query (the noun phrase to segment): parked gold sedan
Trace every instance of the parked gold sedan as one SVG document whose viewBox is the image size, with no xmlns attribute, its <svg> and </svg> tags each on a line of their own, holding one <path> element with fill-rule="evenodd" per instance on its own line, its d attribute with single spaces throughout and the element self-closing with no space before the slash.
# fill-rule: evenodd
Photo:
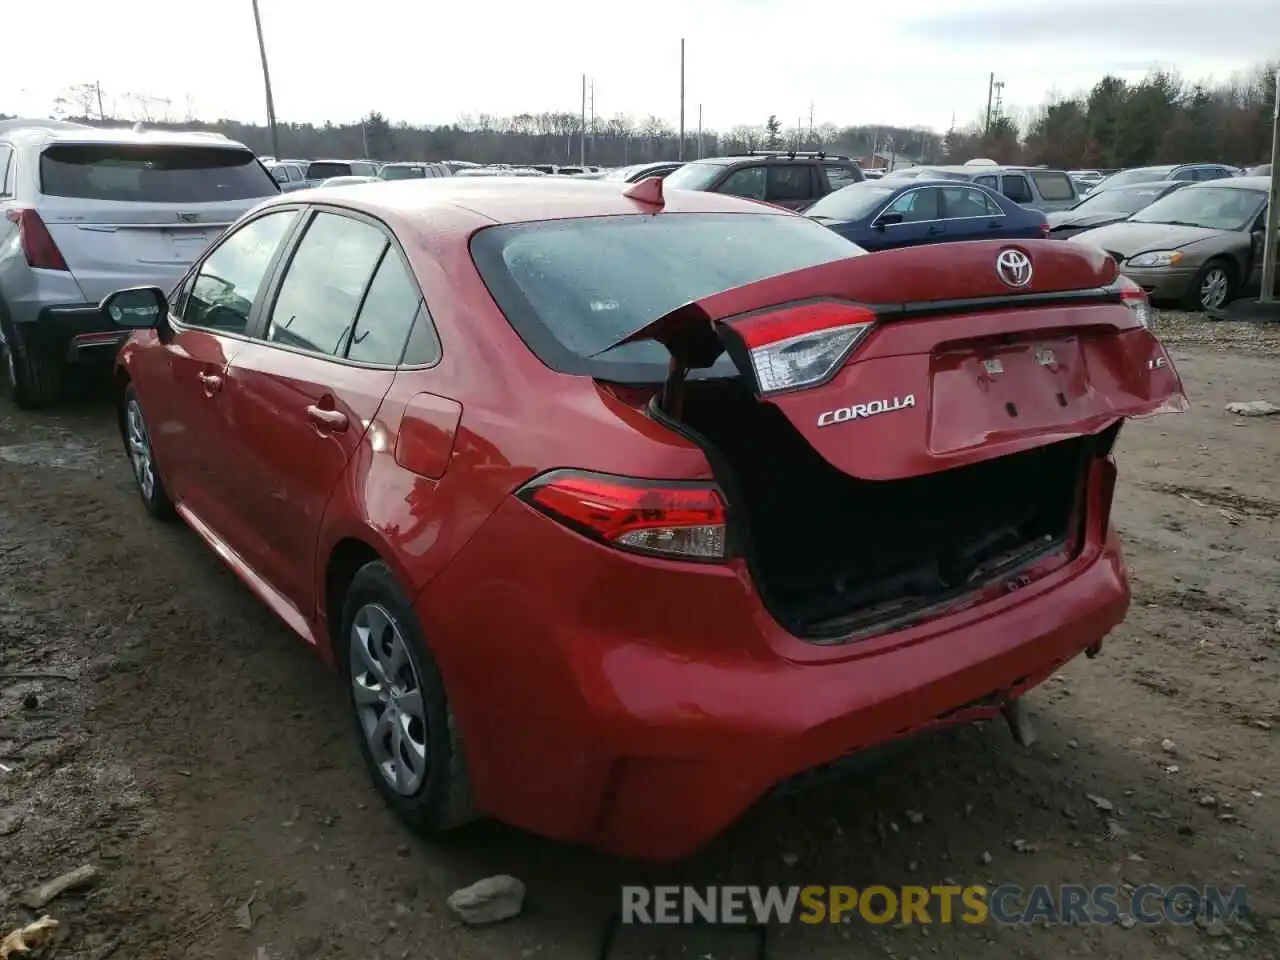
<svg viewBox="0 0 1280 960">
<path fill-rule="evenodd" d="M 1087 244 L 1105 250 L 1115 259 L 1122 273 L 1139 284 L 1153 301 L 1176 301 L 1191 309 L 1217 309 L 1231 301 L 1246 287 L 1260 283 L 1269 179 L 1261 177 L 1238 177 L 1198 183 L 1169 194 L 1122 222 L 1082 232 L 1065 242 Z"/>
</svg>

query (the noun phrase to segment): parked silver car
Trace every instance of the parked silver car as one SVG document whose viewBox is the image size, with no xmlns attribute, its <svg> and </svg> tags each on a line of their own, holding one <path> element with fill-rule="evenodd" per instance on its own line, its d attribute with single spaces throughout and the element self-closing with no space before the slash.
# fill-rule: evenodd
<svg viewBox="0 0 1280 960">
<path fill-rule="evenodd" d="M 106 129 L 47 121 L 12 120 L 0 123 L 0 339 L 5 357 L 4 369 L 16 402 L 23 407 L 38 407 L 58 398 L 67 372 L 78 364 L 112 360 L 124 333 L 101 312 L 98 305 L 108 292 L 130 286 L 172 287 L 222 230 L 263 199 L 280 193 L 276 182 L 249 148 L 219 135 Z"/>
</svg>

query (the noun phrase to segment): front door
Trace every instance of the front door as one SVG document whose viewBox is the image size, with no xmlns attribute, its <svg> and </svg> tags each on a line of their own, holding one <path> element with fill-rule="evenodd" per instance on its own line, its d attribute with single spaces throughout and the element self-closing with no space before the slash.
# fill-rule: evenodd
<svg viewBox="0 0 1280 960">
<path fill-rule="evenodd" d="M 228 370 L 226 393 L 234 459 L 242 466 L 249 486 L 241 506 L 255 533 L 245 559 L 305 617 L 315 608 L 315 551 L 326 506 L 345 475 L 348 463 L 356 456 L 394 378 L 422 296 L 397 244 L 382 226 L 356 216 L 324 211 L 314 214 L 284 272 L 270 308 L 263 311 L 253 340 L 237 353 Z"/>
<path fill-rule="evenodd" d="M 299 215 L 296 209 L 274 210 L 252 220 L 225 236 L 200 264 L 177 294 L 171 313 L 173 331 L 165 346 L 161 376 L 167 388 L 159 392 L 166 403 L 153 423 L 152 442 L 172 496 L 229 543 L 236 534 L 236 473 L 228 467 L 223 389 L 229 362 L 247 343 L 248 324 L 274 262 Z"/>
<path fill-rule="evenodd" d="M 883 248 L 898 248 L 944 241 L 947 237 L 947 225 L 943 217 L 941 187 L 920 187 L 908 190 L 900 195 L 882 212 L 881 217 L 888 214 L 902 219 L 886 224 Z"/>
</svg>

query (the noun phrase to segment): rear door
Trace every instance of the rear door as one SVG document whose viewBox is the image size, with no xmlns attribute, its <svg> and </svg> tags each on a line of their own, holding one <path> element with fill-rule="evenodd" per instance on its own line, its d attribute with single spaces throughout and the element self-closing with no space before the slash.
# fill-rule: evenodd
<svg viewBox="0 0 1280 960">
<path fill-rule="evenodd" d="M 795 210 L 803 209 L 817 199 L 821 192 L 817 180 L 816 166 L 809 163 L 776 163 L 767 167 L 766 201 L 773 204 Z"/>
<path fill-rule="evenodd" d="M 966 184 L 940 188 L 947 232 L 945 239 L 949 241 L 972 240 L 995 238 L 1012 239 L 1022 235 L 1008 223 L 1009 219 L 1001 208 L 983 191 Z"/>
<path fill-rule="evenodd" d="M 314 554 L 324 509 L 390 388 L 422 297 L 399 246 L 384 226 L 353 213 L 322 207 L 313 214 L 283 271 L 271 304 L 262 311 L 253 341 L 235 354 L 227 374 L 228 417 L 234 460 L 246 480 L 242 503 L 247 523 L 245 555 L 256 571 L 305 614 L 314 602 Z"/>
<path fill-rule="evenodd" d="M 125 287 L 150 284 L 170 290 L 227 227 L 263 199 L 279 194 L 279 187 L 251 152 L 236 146 L 135 143 L 57 143 L 45 148 L 38 161 L 41 192 L 38 210 L 88 303 L 97 303 L 110 292 Z"/>
<path fill-rule="evenodd" d="M 1026 176 L 1020 173 L 1004 173 L 1002 177 L 1000 192 L 1015 203 L 1029 206 L 1035 203 L 1036 198 L 1031 189 L 1030 183 Z"/>
<path fill-rule="evenodd" d="M 153 424 L 152 441 L 171 494 L 227 542 L 235 541 L 241 522 L 236 509 L 241 478 L 230 458 L 223 391 L 228 363 L 246 344 L 251 319 L 260 308 L 266 284 L 300 216 L 298 208 L 275 208 L 241 224 L 219 242 L 175 294 L 171 307 L 173 333 L 165 345 L 161 369 L 153 369 L 138 383 Z"/>
</svg>

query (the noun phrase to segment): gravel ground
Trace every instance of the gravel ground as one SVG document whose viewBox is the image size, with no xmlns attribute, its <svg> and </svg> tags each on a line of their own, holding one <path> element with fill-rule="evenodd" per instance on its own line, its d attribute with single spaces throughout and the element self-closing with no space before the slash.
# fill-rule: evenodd
<svg viewBox="0 0 1280 960">
<path fill-rule="evenodd" d="M 1042 740 L 1029 750 L 1016 747 L 1001 724 L 957 729 L 919 743 L 861 780 L 761 806 L 698 857 L 669 867 L 645 868 L 481 823 L 439 843 L 412 837 L 381 807 L 359 764 L 338 683 L 185 528 L 149 523 L 136 499 L 109 410 L 98 395 L 43 415 L 22 414 L 0 400 L 0 935 L 40 915 L 20 903 L 26 888 L 88 863 L 99 870 L 94 882 L 58 897 L 45 909 L 63 924 L 44 957 L 139 960 L 189 958 L 595 958 L 622 882 L 919 884 L 1012 882 L 1248 885 L 1250 914 L 1245 925 L 1057 927 L 799 925 L 769 932 L 768 956 L 775 958 L 974 957 L 1278 957 L 1277 848 L 1280 837 L 1280 759 L 1274 747 L 1280 650 L 1280 559 L 1276 535 L 1280 417 L 1242 419 L 1223 411 L 1230 400 L 1280 399 L 1280 331 L 1165 313 L 1157 323 L 1187 383 L 1192 412 L 1133 424 L 1121 436 L 1117 523 L 1126 543 L 1136 597 L 1130 615 L 1095 661 L 1078 660 L 1030 697 Z M 742 933 L 627 929 L 615 938 L 608 957 L 757 957 L 759 941 Z M 515 874 L 530 891 L 521 917 L 492 927 L 464 928 L 444 906 L 450 891 L 496 872 Z"/>
</svg>

